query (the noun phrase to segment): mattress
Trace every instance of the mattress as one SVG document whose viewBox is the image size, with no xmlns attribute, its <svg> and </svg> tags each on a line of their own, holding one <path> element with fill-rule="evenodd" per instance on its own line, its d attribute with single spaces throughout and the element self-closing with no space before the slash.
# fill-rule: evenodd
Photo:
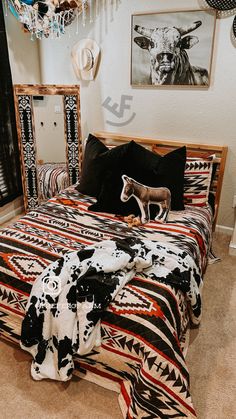
<svg viewBox="0 0 236 419">
<path fill-rule="evenodd" d="M 191 401 L 188 369 L 185 362 L 185 355 L 187 347 L 187 333 L 190 321 L 188 305 L 184 294 L 173 286 L 154 281 L 141 274 L 132 279 L 117 296 L 104 314 L 102 322 L 102 345 L 93 349 L 91 353 L 76 358 L 76 374 L 82 377 L 119 393 L 119 402 L 124 417 L 133 418 L 148 418 L 195 417 L 196 413 Z M 115 215 L 91 212 L 87 209 L 95 200 L 80 194 L 73 186 L 65 190 L 19 220 L 15 223 L 1 230 L 0 251 L 0 333 L 3 338 L 18 344 L 20 339 L 21 325 L 28 297 L 33 283 L 48 265 L 68 252 L 80 250 L 85 246 L 112 238 L 139 237 L 176 246 L 188 253 L 203 274 L 206 268 L 211 241 L 212 211 L 208 208 L 187 207 L 184 211 L 170 212 L 168 223 L 151 222 L 141 227 L 129 229 L 123 219 Z M 162 310 L 165 320 L 155 315 L 157 308 Z"/>
</svg>

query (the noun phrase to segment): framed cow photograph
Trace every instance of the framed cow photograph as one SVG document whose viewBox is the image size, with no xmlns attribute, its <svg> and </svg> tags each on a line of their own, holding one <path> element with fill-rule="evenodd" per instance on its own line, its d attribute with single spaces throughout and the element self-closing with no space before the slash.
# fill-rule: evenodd
<svg viewBox="0 0 236 419">
<path fill-rule="evenodd" d="M 136 86 L 150 86 L 157 87 L 162 86 L 209 87 L 210 83 L 211 68 L 216 19 L 216 12 L 213 10 L 191 10 L 187 11 L 180 11 L 141 13 L 132 15 L 131 26 L 132 24 L 131 37 L 132 46 L 131 51 L 131 85 Z"/>
</svg>

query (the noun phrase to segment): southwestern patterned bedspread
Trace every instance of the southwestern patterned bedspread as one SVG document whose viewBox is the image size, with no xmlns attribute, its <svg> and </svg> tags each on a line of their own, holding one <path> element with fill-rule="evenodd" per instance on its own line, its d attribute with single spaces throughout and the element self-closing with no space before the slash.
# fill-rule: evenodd
<svg viewBox="0 0 236 419">
<path fill-rule="evenodd" d="M 102 316 L 101 322 L 102 344 L 92 350 L 89 354 L 74 357 L 76 372 L 83 377 L 120 393 L 119 400 L 123 416 L 129 418 L 157 418 L 196 417 L 189 392 L 189 378 L 184 356 L 186 348 L 186 335 L 190 319 L 188 300 L 185 293 L 176 286 L 157 279 L 140 272 L 118 293 Z M 22 322 L 29 294 L 33 283 L 50 263 L 72 251 L 80 251 L 87 245 L 91 245 L 102 240 L 121 239 L 129 237 L 155 241 L 164 246 L 179 247 L 181 253 L 187 253 L 193 260 L 199 270 L 199 276 L 203 273 L 206 266 L 211 236 L 211 211 L 206 208 L 201 209 L 190 207 L 181 212 L 171 212 L 167 224 L 152 222 L 141 228 L 128 229 L 125 223 L 117 217 L 106 214 L 96 214 L 86 210 L 93 200 L 79 194 L 72 186 L 11 226 L 1 230 L 0 255 L 0 329 L 2 337 L 19 343 Z M 197 322 L 200 317 L 200 297 L 196 305 L 199 309 Z"/>
</svg>

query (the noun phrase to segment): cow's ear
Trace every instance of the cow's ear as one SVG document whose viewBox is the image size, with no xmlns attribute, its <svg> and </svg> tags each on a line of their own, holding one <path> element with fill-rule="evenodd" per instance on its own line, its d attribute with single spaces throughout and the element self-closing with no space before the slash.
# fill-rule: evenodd
<svg viewBox="0 0 236 419">
<path fill-rule="evenodd" d="M 189 49 L 191 48 L 199 42 L 199 38 L 196 36 L 186 36 L 182 38 L 181 47 L 184 49 Z"/>
<path fill-rule="evenodd" d="M 147 38 L 143 36 L 139 37 L 135 37 L 134 39 L 134 42 L 140 47 L 143 49 L 148 49 L 150 44 L 150 40 Z"/>
</svg>

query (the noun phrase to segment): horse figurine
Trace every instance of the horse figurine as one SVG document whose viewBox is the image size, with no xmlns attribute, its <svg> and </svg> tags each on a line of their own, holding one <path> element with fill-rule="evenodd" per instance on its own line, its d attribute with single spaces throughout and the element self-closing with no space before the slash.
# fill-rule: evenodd
<svg viewBox="0 0 236 419">
<path fill-rule="evenodd" d="M 132 196 L 136 199 L 140 209 L 141 213 L 141 220 L 142 224 L 148 223 L 150 220 L 150 213 L 149 204 L 155 204 L 159 206 L 159 213 L 156 215 L 155 220 L 158 221 L 166 222 L 170 208 L 171 200 L 171 194 L 169 189 L 164 187 L 151 187 L 143 185 L 134 180 L 126 175 L 123 175 L 122 177 L 124 185 L 121 194 L 120 199 L 124 202 L 128 201 Z"/>
</svg>

